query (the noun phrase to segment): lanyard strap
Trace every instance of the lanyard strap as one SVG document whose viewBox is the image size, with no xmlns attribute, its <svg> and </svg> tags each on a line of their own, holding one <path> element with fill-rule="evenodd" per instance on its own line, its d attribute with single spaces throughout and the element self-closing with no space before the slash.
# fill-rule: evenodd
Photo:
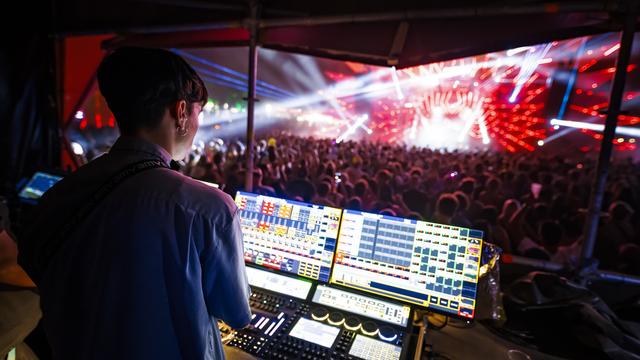
<svg viewBox="0 0 640 360">
<path fill-rule="evenodd" d="M 126 180 L 143 171 L 158 168 L 169 168 L 162 160 L 145 160 L 128 165 L 120 170 L 99 187 L 79 209 L 51 236 L 50 241 L 45 242 L 42 248 L 38 253 L 36 259 L 37 268 L 44 273 L 49 262 L 64 245 L 73 233 L 86 219 L 104 199 Z"/>
</svg>

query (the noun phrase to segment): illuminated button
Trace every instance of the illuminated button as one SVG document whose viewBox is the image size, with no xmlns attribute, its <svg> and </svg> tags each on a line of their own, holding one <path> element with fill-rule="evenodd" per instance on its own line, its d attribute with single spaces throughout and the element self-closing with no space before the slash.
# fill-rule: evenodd
<svg viewBox="0 0 640 360">
<path fill-rule="evenodd" d="M 344 325 L 346 329 L 352 331 L 356 331 L 360 329 L 361 325 L 361 323 L 359 319 L 353 316 L 350 316 L 345 319 Z"/>
<path fill-rule="evenodd" d="M 339 326 L 343 324 L 345 320 L 345 318 L 343 314 L 339 312 L 333 312 L 329 314 L 328 320 L 329 324 L 337 326 Z"/>
<path fill-rule="evenodd" d="M 379 330 L 377 324 L 371 321 L 366 321 L 362 323 L 361 330 L 364 335 L 372 336 L 376 336 L 377 335 Z"/>
<path fill-rule="evenodd" d="M 329 312 L 325 308 L 319 307 L 312 310 L 311 316 L 314 320 L 318 321 L 322 321 L 326 320 L 329 316 Z"/>
<path fill-rule="evenodd" d="M 398 336 L 395 330 L 392 328 L 388 326 L 384 326 L 379 329 L 379 331 L 378 335 L 380 339 L 391 342 L 396 340 Z"/>
</svg>

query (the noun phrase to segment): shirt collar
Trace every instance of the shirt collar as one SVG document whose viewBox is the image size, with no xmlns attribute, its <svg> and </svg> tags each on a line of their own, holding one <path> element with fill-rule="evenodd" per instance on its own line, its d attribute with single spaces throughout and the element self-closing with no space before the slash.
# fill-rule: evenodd
<svg viewBox="0 0 640 360">
<path fill-rule="evenodd" d="M 120 136 L 112 147 L 110 152 L 115 151 L 125 151 L 142 152 L 157 157 L 162 160 L 168 165 L 169 165 L 172 159 L 171 155 L 162 147 L 154 143 L 149 142 L 143 139 L 136 137 L 124 136 Z"/>
</svg>

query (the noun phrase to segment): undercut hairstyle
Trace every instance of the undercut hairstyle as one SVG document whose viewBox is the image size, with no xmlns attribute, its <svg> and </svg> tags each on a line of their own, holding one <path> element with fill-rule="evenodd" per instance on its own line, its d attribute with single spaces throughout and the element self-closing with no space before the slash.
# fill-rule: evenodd
<svg viewBox="0 0 640 360">
<path fill-rule="evenodd" d="M 97 77 L 100 91 L 104 97 L 116 120 L 121 133 L 126 134 L 134 133 L 141 128 L 152 129 L 159 125 L 168 106 L 172 105 L 181 100 L 186 101 L 189 115 L 192 104 L 197 103 L 204 105 L 208 98 L 208 93 L 203 81 L 189 64 L 179 56 L 167 50 L 149 48 L 129 47 L 123 47 L 116 50 L 105 57 L 98 68 Z"/>
</svg>

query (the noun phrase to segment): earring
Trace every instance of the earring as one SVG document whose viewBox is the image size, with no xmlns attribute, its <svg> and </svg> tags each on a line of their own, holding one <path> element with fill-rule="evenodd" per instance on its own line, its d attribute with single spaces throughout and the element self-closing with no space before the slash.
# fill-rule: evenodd
<svg viewBox="0 0 640 360">
<path fill-rule="evenodd" d="M 188 124 L 186 124 L 186 119 L 183 119 L 186 125 L 185 126 L 184 128 L 179 127 L 178 130 L 178 135 L 182 137 L 186 136 L 189 133 Z"/>
</svg>

